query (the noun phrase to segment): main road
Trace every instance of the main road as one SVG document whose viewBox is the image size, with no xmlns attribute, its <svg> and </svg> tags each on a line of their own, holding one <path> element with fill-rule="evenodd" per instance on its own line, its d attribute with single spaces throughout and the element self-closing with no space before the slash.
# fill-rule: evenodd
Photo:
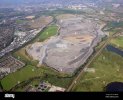
<svg viewBox="0 0 123 100">
<path fill-rule="evenodd" d="M 93 57 L 94 58 L 91 58 L 89 62 L 86 64 L 84 68 L 88 68 L 89 66 L 92 62 L 93 60 L 94 62 L 94 60 L 102 51 L 108 44 L 112 38 L 117 34 L 115 32 L 115 34 L 108 37 L 108 38 L 99 50 L 97 51 Z M 77 76 L 72 82 L 71 84 L 66 91 L 67 92 L 71 91 L 76 85 L 84 71 L 83 68 L 81 71 Z"/>
</svg>

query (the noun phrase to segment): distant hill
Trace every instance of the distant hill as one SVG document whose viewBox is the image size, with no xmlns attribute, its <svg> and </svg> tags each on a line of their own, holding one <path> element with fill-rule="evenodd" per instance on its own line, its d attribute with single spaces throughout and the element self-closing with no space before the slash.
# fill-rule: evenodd
<svg viewBox="0 0 123 100">
<path fill-rule="evenodd" d="M 15 4 L 24 3 L 26 1 L 22 0 L 0 0 L 0 4 Z"/>
<path fill-rule="evenodd" d="M 82 4 L 80 3 L 84 2 L 88 3 L 86 2 L 97 3 L 102 3 L 100 2 L 107 3 L 119 3 L 123 4 L 123 0 L 0 0 L 0 5 L 5 4 L 3 5 L 7 4 L 5 5 L 11 4 L 9 5 L 23 4 L 40 4 L 38 3 L 46 4 L 50 4 L 48 3 L 55 4 Z"/>
</svg>

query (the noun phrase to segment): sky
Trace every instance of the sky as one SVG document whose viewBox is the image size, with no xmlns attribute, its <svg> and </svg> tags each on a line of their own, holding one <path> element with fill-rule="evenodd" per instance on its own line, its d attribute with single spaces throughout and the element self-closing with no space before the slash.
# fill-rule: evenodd
<svg viewBox="0 0 123 100">
<path fill-rule="evenodd" d="M 27 2 L 35 3 L 36 2 L 57 2 L 55 1 L 59 2 L 61 2 L 64 1 L 62 2 L 69 1 L 74 1 L 75 2 L 82 1 L 80 0 L 0 0 L 0 4 L 20 4 L 24 2 L 24 3 Z M 123 0 L 101 0 L 104 1 L 111 1 L 120 2 L 121 3 L 122 2 L 123 4 Z M 83 1 L 93 1 L 94 2 L 99 0 L 82 0 Z"/>
</svg>

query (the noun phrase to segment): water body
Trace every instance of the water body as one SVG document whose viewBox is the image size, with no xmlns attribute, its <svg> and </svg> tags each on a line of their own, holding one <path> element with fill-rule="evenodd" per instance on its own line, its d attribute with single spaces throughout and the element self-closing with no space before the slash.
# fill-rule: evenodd
<svg viewBox="0 0 123 100">
<path fill-rule="evenodd" d="M 123 57 L 123 50 L 121 50 L 111 45 L 109 45 L 105 48 L 109 51 L 111 51 Z"/>
<path fill-rule="evenodd" d="M 123 83 L 121 82 L 113 82 L 109 83 L 106 87 L 106 92 L 123 92 Z"/>
</svg>

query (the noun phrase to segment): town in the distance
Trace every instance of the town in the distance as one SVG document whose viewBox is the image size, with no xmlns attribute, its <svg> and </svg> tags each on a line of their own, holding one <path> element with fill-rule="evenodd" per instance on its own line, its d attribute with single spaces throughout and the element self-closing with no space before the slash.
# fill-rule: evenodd
<svg viewBox="0 0 123 100">
<path fill-rule="evenodd" d="M 9 0 L 1 0 L 0 3 L 0 92 L 110 92 L 108 91 L 115 92 L 123 92 L 123 0 Z"/>
</svg>

